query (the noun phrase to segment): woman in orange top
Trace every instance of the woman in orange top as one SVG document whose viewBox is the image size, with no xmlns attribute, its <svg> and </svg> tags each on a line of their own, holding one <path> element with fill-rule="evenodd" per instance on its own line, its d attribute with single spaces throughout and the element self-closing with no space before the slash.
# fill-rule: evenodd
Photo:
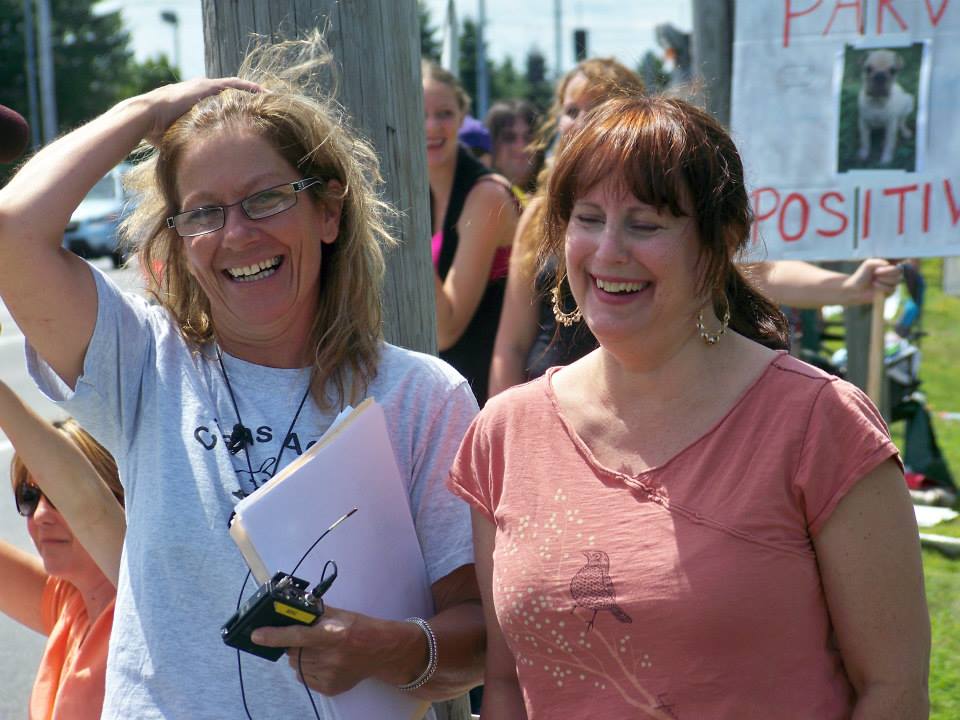
<svg viewBox="0 0 960 720">
<path fill-rule="evenodd" d="M 16 450 L 11 467 L 11 476 L 18 512 L 26 517 L 28 531 L 39 553 L 39 558 L 0 540 L 0 609 L 15 620 L 48 637 L 30 699 L 29 718 L 33 720 L 60 718 L 75 720 L 100 718 L 104 687 L 104 675 L 124 530 L 123 494 L 113 457 L 72 419 L 49 424 L 37 415 L 0 381 L 0 425 Z"/>
</svg>

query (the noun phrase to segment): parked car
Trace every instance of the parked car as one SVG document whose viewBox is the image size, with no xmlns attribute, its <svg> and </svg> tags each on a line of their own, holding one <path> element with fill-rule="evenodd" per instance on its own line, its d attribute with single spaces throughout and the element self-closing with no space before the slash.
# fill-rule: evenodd
<svg viewBox="0 0 960 720">
<path fill-rule="evenodd" d="M 124 261 L 124 254 L 118 246 L 118 226 L 127 209 L 129 198 L 123 187 L 122 179 L 131 166 L 127 163 L 122 163 L 112 169 L 96 183 L 74 212 L 65 230 L 63 246 L 85 259 L 108 257 L 112 259 L 114 267 L 119 267 Z"/>
</svg>

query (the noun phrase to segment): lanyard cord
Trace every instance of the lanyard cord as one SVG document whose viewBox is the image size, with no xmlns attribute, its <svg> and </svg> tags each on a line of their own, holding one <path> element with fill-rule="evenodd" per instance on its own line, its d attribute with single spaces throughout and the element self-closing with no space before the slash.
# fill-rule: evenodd
<svg viewBox="0 0 960 720">
<path fill-rule="evenodd" d="M 260 487 L 256 484 L 252 467 L 252 462 L 247 447 L 248 443 L 244 434 L 246 428 L 242 420 L 237 402 L 223 360 L 222 352 L 218 344 L 216 348 L 218 362 L 237 418 L 237 422 L 231 435 L 230 442 L 231 447 L 240 442 L 243 449 L 254 490 Z M 308 381 L 307 387 L 286 433 L 281 440 L 281 446 L 276 459 L 271 477 L 280 469 L 280 463 L 286 443 L 292 432 L 308 397 L 310 393 L 310 385 Z M 247 495 L 238 479 L 238 485 L 241 499 Z"/>
</svg>

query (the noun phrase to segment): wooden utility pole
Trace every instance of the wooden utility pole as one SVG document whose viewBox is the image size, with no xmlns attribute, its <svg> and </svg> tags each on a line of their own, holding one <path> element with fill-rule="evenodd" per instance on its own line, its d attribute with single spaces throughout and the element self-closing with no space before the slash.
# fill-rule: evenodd
<svg viewBox="0 0 960 720">
<path fill-rule="evenodd" d="M 350 114 L 353 127 L 373 143 L 378 155 L 385 183 L 384 198 L 403 213 L 391 228 L 401 246 L 388 256 L 383 300 L 386 338 L 391 343 L 435 355 L 437 348 L 432 264 L 429 253 L 430 226 L 420 61 L 419 32 L 415 0 L 348 0 L 202 0 L 206 71 L 209 78 L 235 74 L 254 34 L 275 38 L 293 38 L 317 27 L 326 29 L 327 44 L 337 60 L 339 80 L 338 99 Z M 466 720 L 471 716 L 466 696 L 457 700 L 433 705 L 439 720 Z"/>
<path fill-rule="evenodd" d="M 707 109 L 725 126 L 729 125 L 730 115 L 733 41 L 734 37 L 734 0 L 693 0 L 693 28 L 691 40 L 694 81 L 702 80 Z"/>
<path fill-rule="evenodd" d="M 350 115 L 353 127 L 372 142 L 378 154 L 385 183 L 385 199 L 403 213 L 391 228 L 401 246 L 388 256 L 383 300 L 386 338 L 391 343 L 435 355 L 437 348 L 432 265 L 428 249 L 430 227 L 420 62 L 419 33 L 415 0 L 348 0 L 202 0 L 206 71 L 209 78 L 235 74 L 254 34 L 275 38 L 293 38 L 317 27 L 327 28 L 326 39 L 338 65 L 339 85 L 338 98 Z"/>
</svg>

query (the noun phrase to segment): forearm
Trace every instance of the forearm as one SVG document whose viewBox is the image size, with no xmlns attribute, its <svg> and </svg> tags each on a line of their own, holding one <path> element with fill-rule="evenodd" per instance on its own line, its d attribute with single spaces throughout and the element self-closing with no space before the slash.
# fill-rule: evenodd
<svg viewBox="0 0 960 720">
<path fill-rule="evenodd" d="M 365 678 L 374 678 L 393 686 L 406 685 L 418 679 L 428 667 L 429 654 L 426 636 L 420 626 L 410 622 L 387 620 L 329 607 L 315 626 L 261 627 L 252 634 L 253 641 L 266 646 L 288 648 L 292 667 L 301 669 L 309 687 L 328 695 L 336 695 L 350 689 Z M 479 601 L 470 600 L 449 606 L 428 620 L 437 641 L 437 668 L 430 680 L 413 693 L 424 700 L 439 700 L 456 696 L 481 682 L 484 650 L 484 626 Z M 295 648 L 303 648 L 302 654 Z"/>
<path fill-rule="evenodd" d="M 448 608 L 428 620 L 437 640 L 437 669 L 431 680 L 415 693 L 418 697 L 432 701 L 454 698 L 482 683 L 485 640 L 485 632 L 482 608 L 479 601 L 465 602 Z M 404 668 L 405 677 L 394 675 L 392 684 L 399 685 L 411 682 L 422 673 L 427 663 L 427 646 L 425 636 L 419 626 L 404 622 L 420 635 L 414 642 L 419 651 L 407 655 L 408 661 L 413 661 Z"/>
<path fill-rule="evenodd" d="M 752 267 L 751 277 L 758 288 L 765 294 L 779 304 L 800 308 L 814 308 L 832 304 L 846 304 L 851 300 L 845 284 L 850 276 L 845 274 L 824 269 L 803 261 L 780 261 L 760 263 Z"/>
<path fill-rule="evenodd" d="M 442 351 L 448 349 L 459 339 L 459 334 L 453 333 L 453 305 L 445 290 L 443 283 L 435 271 L 434 276 L 435 298 L 435 308 L 437 324 L 437 334 L 438 350 Z"/>
<path fill-rule="evenodd" d="M 38 557 L 29 554 L 1 540 L 0 541 L 0 583 L 0 611 L 20 623 L 40 633 L 44 633 L 40 610 L 42 595 L 47 576 Z"/>
<path fill-rule="evenodd" d="M 504 349 L 495 348 L 489 378 L 489 396 L 491 397 L 515 385 L 523 383 L 526 379 L 525 365 L 526 353 L 522 353 L 516 346 Z"/>
<path fill-rule="evenodd" d="M 534 292 L 534 278 L 529 265 L 521 251 L 512 255 L 506 289 L 492 357 L 489 384 L 489 395 L 491 396 L 527 380 L 527 359 L 538 332 L 538 307 Z"/>
<path fill-rule="evenodd" d="M 851 720 L 926 720 L 929 715 L 929 699 L 926 682 L 918 682 L 911 686 L 897 682 L 888 684 L 878 683 L 867 686 L 858 698 Z"/>
<path fill-rule="evenodd" d="M 124 510 L 80 449 L 49 423 L 35 413 L 4 383 L 0 381 L 0 425 L 45 495 L 55 504 L 78 540 L 90 554 L 116 586 L 125 527 Z"/>
<path fill-rule="evenodd" d="M 59 247 L 64 229 L 72 213 L 89 190 L 109 169 L 126 157 L 150 129 L 150 117 L 147 103 L 140 96 L 123 101 L 107 112 L 41 150 L 20 170 L 0 192 L 0 234 L 4 247 L 15 241 L 49 244 L 53 249 Z"/>
</svg>

